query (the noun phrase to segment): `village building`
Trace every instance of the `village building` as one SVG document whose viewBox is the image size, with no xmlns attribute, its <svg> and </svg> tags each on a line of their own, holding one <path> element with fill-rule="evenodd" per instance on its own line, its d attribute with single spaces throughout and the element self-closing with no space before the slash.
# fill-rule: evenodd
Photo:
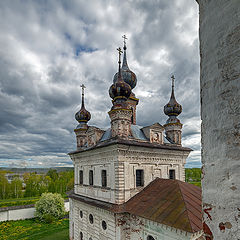
<svg viewBox="0 0 240 240">
<path fill-rule="evenodd" d="M 85 109 L 84 96 L 84 85 L 82 85 L 82 107 L 74 116 L 79 123 L 75 130 L 77 145 L 77 150 L 69 153 L 74 165 L 75 177 L 74 191 L 70 195 L 70 239 L 89 240 L 132 239 L 151 240 L 170 239 L 174 240 L 197 239 L 202 235 L 202 225 L 201 192 L 200 188 L 185 182 L 185 170 L 184 166 L 191 149 L 183 146 L 181 142 L 182 134 L 182 124 L 177 116 L 182 112 L 182 106 L 176 101 L 174 93 L 174 76 L 172 76 L 172 90 L 170 100 L 164 107 L 164 113 L 169 117 L 165 124 L 155 123 L 149 126 L 141 127 L 136 124 L 136 110 L 139 100 L 132 91 L 137 83 L 137 77 L 128 67 L 126 52 L 126 42 L 124 37 L 123 62 L 121 66 L 121 51 L 119 47 L 119 63 L 118 72 L 114 75 L 113 82 L 109 90 L 109 94 L 112 99 L 113 106 L 108 113 L 111 121 L 110 129 L 104 130 L 97 127 L 87 125 L 92 115 Z"/>
</svg>

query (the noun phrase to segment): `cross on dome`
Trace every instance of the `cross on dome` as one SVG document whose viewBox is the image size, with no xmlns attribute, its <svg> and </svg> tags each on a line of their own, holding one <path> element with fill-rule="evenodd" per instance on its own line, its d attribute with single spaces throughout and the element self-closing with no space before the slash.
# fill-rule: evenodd
<svg viewBox="0 0 240 240">
<path fill-rule="evenodd" d="M 174 75 L 171 76 L 172 82 L 172 87 L 174 87 L 174 83 L 175 79 Z"/>
<path fill-rule="evenodd" d="M 124 40 L 123 39 L 124 44 L 124 47 L 126 47 L 126 40 L 129 39 L 125 36 L 127 35 L 123 35 L 122 37 Z"/>
</svg>

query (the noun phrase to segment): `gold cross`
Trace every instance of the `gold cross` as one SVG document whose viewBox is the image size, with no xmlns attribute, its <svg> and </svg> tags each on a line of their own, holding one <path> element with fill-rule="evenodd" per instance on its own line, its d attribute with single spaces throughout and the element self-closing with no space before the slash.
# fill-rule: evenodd
<svg viewBox="0 0 240 240">
<path fill-rule="evenodd" d="M 127 39 L 126 35 L 123 35 L 122 37 L 124 40 L 124 44 L 126 44 L 126 39 Z"/>
</svg>

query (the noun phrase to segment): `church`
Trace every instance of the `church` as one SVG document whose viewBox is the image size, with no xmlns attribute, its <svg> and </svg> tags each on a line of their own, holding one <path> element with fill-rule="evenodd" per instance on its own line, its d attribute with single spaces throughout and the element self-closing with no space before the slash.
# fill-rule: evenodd
<svg viewBox="0 0 240 240">
<path fill-rule="evenodd" d="M 110 128 L 105 130 L 87 124 L 92 115 L 86 109 L 84 101 L 84 85 L 82 85 L 82 103 L 81 108 L 74 116 L 79 123 L 75 130 L 77 145 L 77 150 L 69 153 L 74 165 L 74 191 L 69 195 L 70 203 L 70 240 L 121 240 L 125 239 L 140 240 L 175 240 L 200 239 L 202 232 L 201 188 L 185 182 L 185 170 L 184 166 L 191 149 L 181 145 L 182 125 L 177 116 L 182 112 L 182 107 L 176 100 L 174 92 L 174 76 L 172 76 L 172 87 L 170 99 L 163 109 L 168 118 L 165 124 L 155 123 L 149 126 L 137 126 L 136 111 L 139 100 L 132 91 L 137 83 L 137 77 L 129 68 L 127 61 L 126 37 L 123 35 L 124 41 L 123 51 L 119 48 L 118 72 L 114 75 L 112 84 L 109 89 L 109 95 L 112 100 L 112 107 L 108 112 L 110 119 Z M 123 53 L 123 59 L 121 64 L 121 53 Z"/>
</svg>

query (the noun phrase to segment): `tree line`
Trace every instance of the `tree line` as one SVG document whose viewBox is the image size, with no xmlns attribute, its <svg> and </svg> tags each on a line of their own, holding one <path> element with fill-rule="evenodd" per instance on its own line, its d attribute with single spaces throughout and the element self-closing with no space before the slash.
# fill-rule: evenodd
<svg viewBox="0 0 240 240">
<path fill-rule="evenodd" d="M 6 175 L 6 171 L 0 171 L 0 199 L 20 198 L 27 197 L 36 197 L 41 196 L 41 194 L 46 192 L 59 193 L 65 195 L 67 191 L 71 190 L 74 185 L 74 171 L 68 171 L 58 172 L 54 169 L 50 169 L 46 174 L 38 174 L 35 172 L 28 172 L 24 173 L 22 179 L 18 174 L 14 175 L 12 181 L 8 182 Z"/>
</svg>

